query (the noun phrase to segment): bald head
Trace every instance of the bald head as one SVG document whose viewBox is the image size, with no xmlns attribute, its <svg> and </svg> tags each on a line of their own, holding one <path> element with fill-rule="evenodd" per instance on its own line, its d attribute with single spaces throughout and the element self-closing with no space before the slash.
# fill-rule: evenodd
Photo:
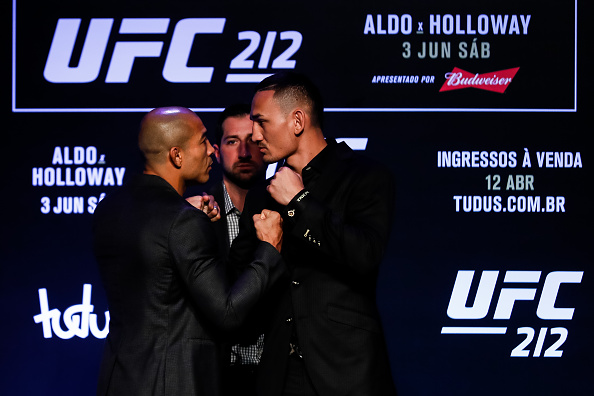
<svg viewBox="0 0 594 396">
<path fill-rule="evenodd" d="M 206 136 L 206 129 L 198 116 L 189 109 L 181 107 L 163 107 L 157 108 L 146 114 L 142 121 L 138 139 L 139 146 L 145 158 L 145 166 L 144 173 L 160 176 L 173 186 L 181 196 L 185 190 L 187 184 L 204 183 L 209 180 L 209 173 L 212 162 L 211 156 L 214 150 Z"/>
<path fill-rule="evenodd" d="M 180 147 L 184 148 L 187 142 L 191 137 L 196 125 L 201 129 L 204 129 L 202 122 L 198 116 L 192 111 L 183 107 L 172 106 L 157 108 L 146 114 L 142 121 L 138 139 L 139 147 L 145 158 L 147 165 L 156 164 L 161 164 L 167 161 L 170 148 L 175 147 Z"/>
</svg>

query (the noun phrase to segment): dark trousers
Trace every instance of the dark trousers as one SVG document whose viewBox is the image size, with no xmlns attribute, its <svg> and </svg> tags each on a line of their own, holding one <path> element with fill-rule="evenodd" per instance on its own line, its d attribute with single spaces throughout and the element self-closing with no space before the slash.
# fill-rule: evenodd
<svg viewBox="0 0 594 396">
<path fill-rule="evenodd" d="M 222 391 L 222 396 L 257 396 L 256 387 L 256 375 L 257 365 L 233 365 L 228 367 L 224 371 Z"/>
<path fill-rule="evenodd" d="M 308 375 L 304 365 L 303 359 L 298 357 L 295 353 L 289 357 L 289 358 L 284 388 L 282 395 L 285 396 L 318 396 Z"/>
</svg>

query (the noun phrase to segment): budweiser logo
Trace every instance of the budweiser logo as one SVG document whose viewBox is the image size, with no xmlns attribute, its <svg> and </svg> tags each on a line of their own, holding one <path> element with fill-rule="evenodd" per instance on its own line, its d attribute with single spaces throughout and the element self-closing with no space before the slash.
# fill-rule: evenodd
<svg viewBox="0 0 594 396">
<path fill-rule="evenodd" d="M 510 83 L 519 69 L 520 67 L 481 74 L 474 74 L 455 67 L 452 72 L 446 73 L 446 81 L 441 88 L 439 92 L 468 88 L 476 88 L 500 93 L 504 93 Z"/>
</svg>

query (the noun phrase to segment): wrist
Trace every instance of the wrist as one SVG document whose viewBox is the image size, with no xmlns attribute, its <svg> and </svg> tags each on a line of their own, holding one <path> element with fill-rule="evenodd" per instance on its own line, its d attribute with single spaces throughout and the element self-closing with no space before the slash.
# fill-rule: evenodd
<svg viewBox="0 0 594 396">
<path fill-rule="evenodd" d="M 295 221 L 299 214 L 305 210 L 307 200 L 310 194 L 308 190 L 303 189 L 296 194 L 286 206 L 286 209 L 282 216 L 291 220 L 291 221 Z"/>
</svg>

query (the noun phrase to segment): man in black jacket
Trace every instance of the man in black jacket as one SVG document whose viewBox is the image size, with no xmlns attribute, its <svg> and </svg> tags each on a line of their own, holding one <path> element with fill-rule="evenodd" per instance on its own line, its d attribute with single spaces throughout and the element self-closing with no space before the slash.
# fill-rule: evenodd
<svg viewBox="0 0 594 396">
<path fill-rule="evenodd" d="M 279 252 L 282 240 L 280 214 L 265 210 L 253 217 L 259 240 L 255 257 L 233 286 L 228 283 L 223 262 L 216 257 L 217 248 L 210 218 L 181 197 L 189 183 L 205 183 L 208 179 L 213 149 L 205 135 L 206 130 L 199 117 L 186 108 L 168 107 L 153 110 L 144 117 L 139 135 L 139 146 L 145 158 L 145 172 L 98 203 L 94 216 L 94 249 L 110 309 L 110 331 L 107 338 L 99 378 L 97 395 L 200 395 L 211 396 L 220 394 L 221 363 L 219 333 L 237 328 L 258 300 L 285 271 Z"/>
<path fill-rule="evenodd" d="M 317 88 L 304 76 L 293 73 L 278 73 L 264 80 L 258 85 L 252 102 L 251 117 L 254 122 L 252 139 L 258 144 L 267 163 L 285 160 L 285 164 L 265 187 L 251 191 L 247 197 L 239 235 L 235 240 L 230 253 L 230 261 L 239 262 L 248 255 L 256 241 L 253 225 L 245 215 L 257 212 L 263 208 L 278 210 L 284 218 L 283 256 L 289 267 L 290 280 L 277 286 L 279 292 L 273 300 L 272 321 L 266 333 L 258 386 L 261 395 L 361 395 L 378 396 L 395 394 L 382 327 L 376 304 L 376 279 L 392 224 L 395 188 L 392 175 L 385 167 L 356 155 L 346 144 L 323 138 L 322 125 L 323 106 Z"/>
</svg>

